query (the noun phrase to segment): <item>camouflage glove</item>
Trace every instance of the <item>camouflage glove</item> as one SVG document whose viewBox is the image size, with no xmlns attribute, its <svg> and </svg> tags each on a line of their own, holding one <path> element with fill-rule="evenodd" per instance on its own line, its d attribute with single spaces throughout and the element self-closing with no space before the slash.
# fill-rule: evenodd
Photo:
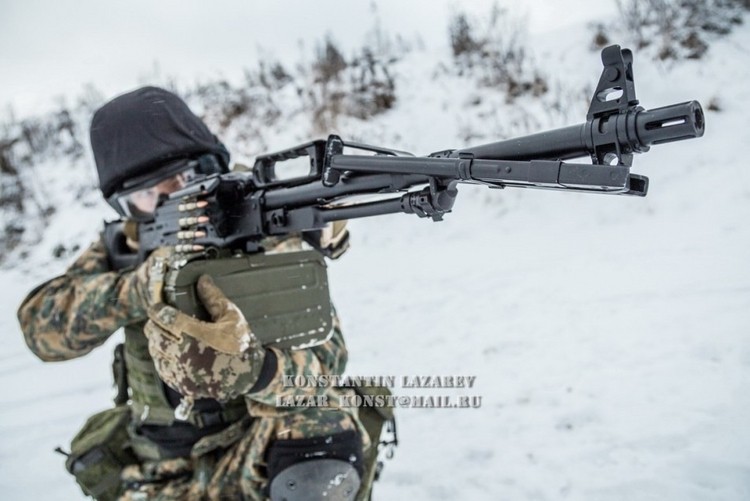
<svg viewBox="0 0 750 501">
<path fill-rule="evenodd" d="M 149 310 L 149 322 L 153 324 L 176 342 L 181 342 L 184 334 L 196 340 L 201 341 L 210 347 L 220 352 L 233 355 L 238 355 L 247 351 L 255 339 L 251 332 L 247 322 L 239 308 L 227 298 L 208 275 L 202 275 L 197 282 L 197 289 L 198 297 L 212 318 L 213 322 L 204 322 L 186 314 L 173 307 L 160 302 L 151 306 Z"/>
<path fill-rule="evenodd" d="M 349 247 L 349 233 L 346 227 L 347 220 L 331 222 L 321 230 L 320 239 L 320 246 L 324 254 L 333 259 L 340 257 Z"/>
<path fill-rule="evenodd" d="M 337 259 L 347 251 L 349 247 L 349 233 L 346 227 L 347 220 L 327 223 L 322 229 L 302 232 L 301 238 L 312 247 L 331 259 Z M 273 252 L 278 249 L 272 248 Z"/>
<path fill-rule="evenodd" d="M 239 308 L 226 297 L 209 276 L 204 275 L 199 278 L 197 285 L 198 296 L 212 317 L 212 322 L 201 321 L 165 304 L 155 304 L 149 308 L 149 319 L 144 330 L 149 342 L 149 350 L 159 374 L 163 381 L 186 397 L 176 411 L 178 418 L 186 417 L 195 398 L 213 398 L 224 402 L 247 393 L 257 381 L 263 365 L 265 351 L 253 334 Z"/>
<path fill-rule="evenodd" d="M 148 310 L 153 304 L 163 303 L 163 294 L 164 278 L 168 269 L 169 262 L 174 253 L 173 249 L 169 247 L 155 249 L 145 261 L 136 268 L 135 272 L 133 285 L 135 288 L 137 298 L 139 299 L 144 310 Z"/>
</svg>

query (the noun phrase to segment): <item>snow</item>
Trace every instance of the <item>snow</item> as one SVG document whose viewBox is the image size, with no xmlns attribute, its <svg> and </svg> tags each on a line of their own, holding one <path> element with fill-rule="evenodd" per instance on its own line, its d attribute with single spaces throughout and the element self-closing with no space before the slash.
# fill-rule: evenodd
<svg viewBox="0 0 750 501">
<path fill-rule="evenodd" d="M 375 488 L 375 499 L 642 500 L 741 500 L 750 498 L 750 433 L 745 426 L 750 418 L 750 343 L 750 268 L 747 263 L 750 234 L 750 177 L 741 148 L 750 141 L 747 123 L 750 101 L 746 81 L 750 28 L 745 26 L 711 46 L 708 60 L 666 65 L 635 52 L 635 75 L 637 94 L 647 109 L 697 98 L 704 104 L 717 97 L 724 109 L 707 114 L 703 139 L 660 146 L 635 159 L 634 172 L 650 176 L 650 193 L 645 199 L 508 189 L 501 191 L 462 186 L 453 212 L 440 224 L 400 214 L 350 222 L 352 249 L 329 267 L 332 296 L 341 317 L 350 353 L 350 375 L 475 375 L 474 388 L 464 390 L 393 388 L 398 395 L 481 395 L 480 409 L 397 409 L 400 445 Z M 60 207 L 43 239 L 20 265 L 0 270 L 0 331 L 5 335 L 0 360 L 0 488 L 4 499 L 80 499 L 82 495 L 53 449 L 67 444 L 88 415 L 107 407 L 112 396 L 110 360 L 118 335 L 83 359 L 46 365 L 30 355 L 16 324 L 14 310 L 30 287 L 62 271 L 74 253 L 56 261 L 49 256 L 57 243 L 87 245 L 107 209 L 92 190 L 85 192 L 89 207 L 60 194 Z M 439 52 L 426 49 L 396 66 L 406 84 L 396 109 L 366 125 L 355 121 L 339 123 L 341 134 L 421 153 L 461 146 L 460 126 L 471 123 L 487 138 L 508 131 L 498 96 L 451 76 L 431 77 Z M 600 70 L 598 54 L 587 51 L 590 35 L 581 23 L 576 31 L 551 29 L 532 37 L 538 60 L 568 85 L 595 85 Z M 544 126 L 582 122 L 586 103 L 572 103 L 567 117 L 542 113 L 530 99 L 518 104 Z M 41 164 L 38 175 L 63 184 L 66 171 Z M 297 144 L 281 132 L 270 149 Z M 471 92 L 484 98 L 477 111 L 465 105 Z M 80 168 L 68 187 L 93 181 Z"/>
</svg>

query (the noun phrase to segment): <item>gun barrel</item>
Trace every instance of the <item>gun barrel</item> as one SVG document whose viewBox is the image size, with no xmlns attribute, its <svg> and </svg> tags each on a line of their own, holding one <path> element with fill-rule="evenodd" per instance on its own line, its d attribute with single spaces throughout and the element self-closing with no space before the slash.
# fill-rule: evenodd
<svg viewBox="0 0 750 501">
<path fill-rule="evenodd" d="M 585 123 L 455 151 L 453 155 L 470 154 L 477 158 L 505 160 L 517 160 L 570 159 L 592 155 L 600 145 L 611 145 L 614 141 L 622 152 L 636 152 L 647 151 L 651 145 L 699 137 L 703 136 L 705 123 L 701 106 L 696 100 L 649 110 L 637 108 L 627 113 L 604 118 L 595 118 Z"/>
<path fill-rule="evenodd" d="M 696 100 L 684 103 L 677 104 L 640 112 L 635 115 L 636 130 L 638 138 L 643 145 L 647 146 L 699 137 L 703 136 L 705 123 L 702 108 Z"/>
<path fill-rule="evenodd" d="M 580 124 L 496 142 L 460 150 L 454 155 L 463 154 L 471 154 L 476 158 L 506 160 L 559 159 L 577 158 L 588 154 L 588 148 L 585 139 L 585 132 L 586 124 Z"/>
</svg>

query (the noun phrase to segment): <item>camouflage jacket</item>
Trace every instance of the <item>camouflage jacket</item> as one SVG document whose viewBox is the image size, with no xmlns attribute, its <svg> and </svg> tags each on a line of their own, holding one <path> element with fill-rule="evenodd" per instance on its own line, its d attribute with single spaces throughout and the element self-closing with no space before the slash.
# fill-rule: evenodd
<svg viewBox="0 0 750 501">
<path fill-rule="evenodd" d="M 148 319 L 146 313 L 135 296 L 135 271 L 121 272 L 110 271 L 103 241 L 98 239 L 68 269 L 65 274 L 52 279 L 32 290 L 24 300 L 18 310 L 18 319 L 27 344 L 33 353 L 45 361 L 62 361 L 82 356 L 106 341 L 108 337 L 121 327 Z"/>
<path fill-rule="evenodd" d="M 82 356 L 103 343 L 119 328 L 130 324 L 143 323 L 148 317 L 135 296 L 135 271 L 110 271 L 104 241 L 95 241 L 61 276 L 52 279 L 31 291 L 18 309 L 18 317 L 26 342 L 34 354 L 46 361 L 60 361 Z M 279 398 L 306 396 L 327 396 L 335 403 L 340 391 L 334 388 L 286 386 L 283 377 L 344 373 L 348 353 L 337 321 L 334 317 L 334 336 L 325 343 L 310 349 L 291 351 L 272 348 L 277 360 L 275 375 L 265 387 L 245 396 L 249 414 L 254 417 L 253 424 L 236 447 L 243 454 L 224 458 L 229 470 L 238 471 L 242 481 L 235 482 L 227 470 L 217 471 L 218 499 L 236 487 L 227 484 L 241 484 L 243 494 L 250 499 L 259 499 L 264 485 L 263 454 L 271 440 L 303 438 L 349 429 L 359 429 L 365 450 L 370 447 L 370 441 L 355 408 L 332 409 L 278 406 Z M 206 436 L 193 447 L 192 456 L 201 456 L 229 438 L 236 440 L 233 426 L 219 434 Z M 280 252 L 297 249 L 288 242 L 273 242 L 271 248 Z"/>
</svg>

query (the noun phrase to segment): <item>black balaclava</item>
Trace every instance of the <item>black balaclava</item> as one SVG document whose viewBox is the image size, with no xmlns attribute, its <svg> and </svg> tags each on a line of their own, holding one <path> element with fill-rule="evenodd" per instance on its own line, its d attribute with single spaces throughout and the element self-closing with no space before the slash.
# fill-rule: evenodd
<svg viewBox="0 0 750 501">
<path fill-rule="evenodd" d="M 149 86 L 118 96 L 98 109 L 93 116 L 90 131 L 91 143 L 99 178 L 100 189 L 106 199 L 117 192 L 127 180 L 139 177 L 158 179 L 164 169 L 178 162 L 196 158 L 206 154 L 214 154 L 225 172 L 228 166 L 229 154 L 225 147 L 209 130 L 202 120 L 193 113 L 182 99 L 167 90 Z"/>
</svg>

